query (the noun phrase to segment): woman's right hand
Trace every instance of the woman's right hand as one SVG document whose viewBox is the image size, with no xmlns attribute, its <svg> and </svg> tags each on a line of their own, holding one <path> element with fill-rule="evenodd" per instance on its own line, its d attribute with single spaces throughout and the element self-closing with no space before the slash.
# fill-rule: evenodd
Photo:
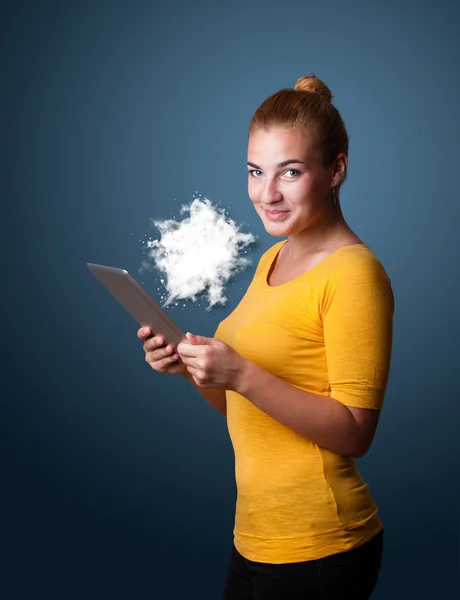
<svg viewBox="0 0 460 600">
<path fill-rule="evenodd" d="M 138 338 L 144 341 L 143 349 L 145 353 L 145 361 L 156 371 L 171 374 L 187 374 L 186 365 L 180 359 L 178 355 L 170 345 L 164 346 L 165 339 L 160 336 L 155 336 L 149 327 L 141 327 L 137 332 Z"/>
</svg>

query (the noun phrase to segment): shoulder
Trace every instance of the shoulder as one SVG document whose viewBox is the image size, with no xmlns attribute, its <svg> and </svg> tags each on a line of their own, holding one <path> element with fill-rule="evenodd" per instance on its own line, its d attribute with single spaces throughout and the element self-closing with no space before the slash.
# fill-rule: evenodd
<svg viewBox="0 0 460 600">
<path fill-rule="evenodd" d="M 391 285 L 391 281 L 382 263 L 368 246 L 361 244 L 342 246 L 330 256 L 320 284 L 322 295 L 326 305 L 337 297 L 348 297 L 349 301 L 360 303 L 371 300 L 377 295 L 383 295 L 392 305 L 394 300 Z"/>
<path fill-rule="evenodd" d="M 385 269 L 381 262 L 369 247 L 363 244 L 355 244 L 353 245 L 343 246 L 331 254 L 327 266 L 327 275 L 330 280 L 344 281 L 359 277 L 366 277 L 389 279 Z"/>
</svg>

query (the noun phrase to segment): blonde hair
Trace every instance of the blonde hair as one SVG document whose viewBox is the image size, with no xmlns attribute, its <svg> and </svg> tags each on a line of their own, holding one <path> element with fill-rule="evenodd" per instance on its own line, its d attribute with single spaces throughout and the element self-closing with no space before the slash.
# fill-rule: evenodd
<svg viewBox="0 0 460 600">
<path fill-rule="evenodd" d="M 259 106 L 251 120 L 248 134 L 257 129 L 263 129 L 268 130 L 276 127 L 291 128 L 302 128 L 307 134 L 309 140 L 313 147 L 319 150 L 325 168 L 332 165 L 339 153 L 344 153 L 348 158 L 348 147 L 349 139 L 345 125 L 339 112 L 332 103 L 332 94 L 326 84 L 314 75 L 299 77 L 293 89 L 283 89 L 270 96 Z M 345 173 L 342 182 L 347 178 Z"/>
</svg>

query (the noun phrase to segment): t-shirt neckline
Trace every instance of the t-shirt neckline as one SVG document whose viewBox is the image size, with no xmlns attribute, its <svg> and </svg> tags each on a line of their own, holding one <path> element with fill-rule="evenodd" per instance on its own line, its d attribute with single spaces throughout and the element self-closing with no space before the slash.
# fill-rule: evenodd
<svg viewBox="0 0 460 600">
<path fill-rule="evenodd" d="M 272 257 L 269 263 L 268 267 L 265 271 L 263 279 L 264 281 L 264 287 L 269 290 L 277 290 L 293 284 L 297 282 L 319 268 L 332 257 L 345 248 L 354 247 L 359 247 L 368 248 L 367 244 L 361 243 L 349 244 L 345 244 L 329 254 L 318 263 L 306 271 L 295 277 L 279 285 L 270 285 L 268 282 L 268 277 L 271 270 L 280 253 L 281 250 L 289 240 L 285 240 L 278 249 L 276 253 Z"/>
</svg>

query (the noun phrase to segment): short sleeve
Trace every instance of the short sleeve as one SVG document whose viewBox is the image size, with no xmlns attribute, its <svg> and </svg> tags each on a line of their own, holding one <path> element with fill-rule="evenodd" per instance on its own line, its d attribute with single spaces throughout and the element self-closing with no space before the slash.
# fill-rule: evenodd
<svg viewBox="0 0 460 600">
<path fill-rule="evenodd" d="M 393 325 L 394 299 L 390 281 L 381 263 L 367 249 L 367 254 L 346 255 L 331 275 L 326 285 L 321 309 L 329 382 L 330 396 L 348 406 L 360 408 L 381 409 L 383 402 L 390 369 Z"/>
</svg>

